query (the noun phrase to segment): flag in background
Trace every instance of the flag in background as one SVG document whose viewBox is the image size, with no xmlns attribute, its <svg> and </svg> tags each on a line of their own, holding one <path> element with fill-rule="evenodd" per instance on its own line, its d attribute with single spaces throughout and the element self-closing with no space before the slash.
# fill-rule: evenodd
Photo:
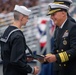
<svg viewBox="0 0 76 75">
<path fill-rule="evenodd" d="M 50 21 L 49 28 L 50 38 L 51 36 L 50 42 L 52 43 L 51 46 L 52 44 L 51 49 L 52 51 L 53 47 L 53 36 L 55 28 L 55 26 L 52 20 L 45 18 L 47 17 L 43 18 L 42 17 L 37 20 L 38 21 L 37 26 L 38 34 L 37 32 L 36 36 L 39 40 L 41 48 L 42 48 L 46 45 L 47 41 L 47 37 L 46 32 L 47 21 Z M 52 72 L 52 65 L 53 67 L 52 63 L 47 63 L 49 64 L 42 64 L 41 67 L 41 71 L 39 75 L 53 75 Z"/>
<path fill-rule="evenodd" d="M 38 19 L 36 29 L 37 27 L 37 32 L 36 36 L 40 43 L 40 47 L 44 47 L 45 46 L 47 41 L 46 28 L 47 20 L 48 22 L 49 18 L 43 17 L 39 17 Z"/>
</svg>

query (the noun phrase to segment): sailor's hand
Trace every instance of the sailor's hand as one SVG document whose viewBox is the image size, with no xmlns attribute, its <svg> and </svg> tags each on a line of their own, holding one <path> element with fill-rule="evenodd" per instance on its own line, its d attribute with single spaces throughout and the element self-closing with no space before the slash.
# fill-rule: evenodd
<svg viewBox="0 0 76 75">
<path fill-rule="evenodd" d="M 27 57 L 27 62 L 31 62 L 33 59 L 32 57 Z"/>
</svg>

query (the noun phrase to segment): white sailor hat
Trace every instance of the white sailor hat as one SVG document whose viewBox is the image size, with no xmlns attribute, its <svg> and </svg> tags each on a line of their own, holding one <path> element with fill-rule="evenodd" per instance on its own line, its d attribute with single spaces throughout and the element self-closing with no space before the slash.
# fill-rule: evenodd
<svg viewBox="0 0 76 75">
<path fill-rule="evenodd" d="M 50 15 L 54 13 L 63 9 L 68 11 L 69 9 L 69 7 L 65 5 L 53 3 L 50 3 L 48 6 L 48 11 L 47 15 Z"/>
<path fill-rule="evenodd" d="M 31 10 L 28 9 L 24 6 L 15 5 L 14 11 L 15 10 L 25 15 L 29 16 L 31 14 Z"/>
<path fill-rule="evenodd" d="M 69 6 L 72 4 L 72 0 L 54 0 L 54 3 L 61 4 L 71 7 Z"/>
</svg>

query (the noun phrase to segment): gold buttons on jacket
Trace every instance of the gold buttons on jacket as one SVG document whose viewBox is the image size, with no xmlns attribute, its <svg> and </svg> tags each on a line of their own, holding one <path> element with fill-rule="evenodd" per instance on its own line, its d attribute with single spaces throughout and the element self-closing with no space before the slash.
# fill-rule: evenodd
<svg viewBox="0 0 76 75">
<path fill-rule="evenodd" d="M 61 66 L 61 64 L 58 65 Z"/>
<path fill-rule="evenodd" d="M 60 68 L 62 66 L 66 67 L 66 64 L 61 64 L 63 65 L 59 64 Z"/>
<path fill-rule="evenodd" d="M 63 65 L 66 66 L 66 64 Z"/>
<path fill-rule="evenodd" d="M 69 54 L 68 56 L 70 57 L 72 55 Z"/>
<path fill-rule="evenodd" d="M 56 52 L 59 52 L 59 50 L 56 50 Z"/>
<path fill-rule="evenodd" d="M 63 49 L 60 51 L 65 51 Z"/>
</svg>

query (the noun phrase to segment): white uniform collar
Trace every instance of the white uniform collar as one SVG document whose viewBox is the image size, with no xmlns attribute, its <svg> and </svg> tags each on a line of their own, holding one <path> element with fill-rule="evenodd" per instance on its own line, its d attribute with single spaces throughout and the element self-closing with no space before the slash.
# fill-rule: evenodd
<svg viewBox="0 0 76 75">
<path fill-rule="evenodd" d="M 64 25 L 67 20 L 67 18 L 59 28 L 61 28 L 62 29 Z"/>
</svg>

